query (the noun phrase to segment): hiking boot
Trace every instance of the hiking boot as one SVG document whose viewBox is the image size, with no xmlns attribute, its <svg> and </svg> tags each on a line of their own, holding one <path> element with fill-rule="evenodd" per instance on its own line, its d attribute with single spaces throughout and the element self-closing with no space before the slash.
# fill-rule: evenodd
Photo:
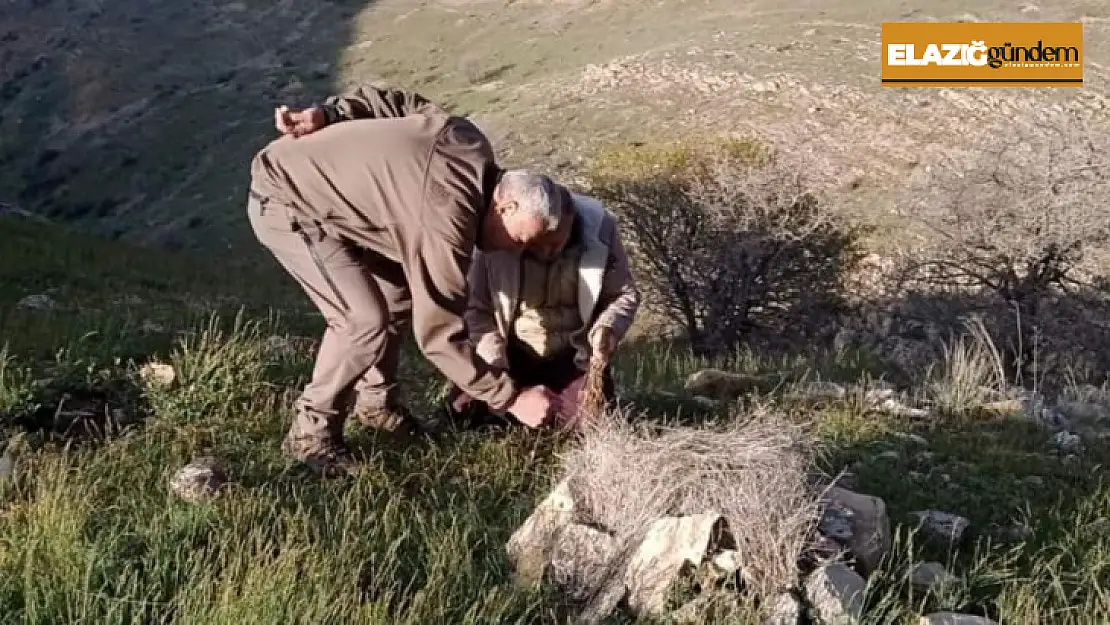
<svg viewBox="0 0 1110 625">
<path fill-rule="evenodd" d="M 398 406 L 389 407 L 369 406 L 356 409 L 356 418 L 366 427 L 405 436 L 433 435 L 441 431 L 445 421 L 441 418 L 418 417 L 406 408 Z"/>
<path fill-rule="evenodd" d="M 362 425 L 372 429 L 401 434 L 411 433 L 413 426 L 406 410 L 396 407 L 368 406 L 356 408 L 355 416 Z"/>
<path fill-rule="evenodd" d="M 321 436 L 298 434 L 292 427 L 281 444 L 283 453 L 305 464 L 314 472 L 324 477 L 338 477 L 357 474 L 360 466 L 340 437 L 330 436 Z"/>
</svg>

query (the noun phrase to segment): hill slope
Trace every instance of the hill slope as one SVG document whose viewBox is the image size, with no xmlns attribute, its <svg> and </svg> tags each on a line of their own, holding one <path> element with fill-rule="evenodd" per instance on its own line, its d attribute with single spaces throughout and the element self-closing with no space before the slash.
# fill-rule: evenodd
<svg viewBox="0 0 1110 625">
<path fill-rule="evenodd" d="M 761 0 L 739 4 L 726 0 L 638 2 L 624 0 L 540 2 L 483 0 L 276 2 L 202 0 L 158 5 L 82 0 L 22 0 L 5 4 L 0 15 L 0 199 L 55 219 L 135 241 L 221 250 L 250 240 L 240 209 L 250 155 L 272 136 L 271 111 L 276 104 L 306 105 L 352 83 L 378 77 L 421 92 L 478 119 L 511 163 L 539 162 L 568 176 L 599 145 L 705 131 L 757 132 L 785 144 L 802 145 L 824 159 L 829 183 L 843 191 L 845 203 L 876 220 L 875 203 L 896 203 L 900 179 L 1017 124 L 1031 124 L 1039 111 L 1056 104 L 1085 116 L 1095 129 L 1107 129 L 1106 68 L 1110 63 L 1110 7 L 1093 0 L 1020 5 L 996 0 L 857 3 L 853 1 Z M 884 20 L 1084 20 L 1088 84 L 1084 89 L 933 90 L 879 88 L 878 28 Z"/>
</svg>

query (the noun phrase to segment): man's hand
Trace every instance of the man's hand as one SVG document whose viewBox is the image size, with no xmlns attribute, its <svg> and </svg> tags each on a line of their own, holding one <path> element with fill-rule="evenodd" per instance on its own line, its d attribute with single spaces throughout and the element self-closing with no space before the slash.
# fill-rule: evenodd
<svg viewBox="0 0 1110 625">
<path fill-rule="evenodd" d="M 512 404 L 508 407 L 508 411 L 512 416 L 525 425 L 532 428 L 539 427 L 548 421 L 559 409 L 560 397 L 545 386 L 534 386 L 522 390 Z"/>
<path fill-rule="evenodd" d="M 294 112 L 284 105 L 275 109 L 274 117 L 277 130 L 286 136 L 299 137 L 321 129 L 326 125 L 326 118 L 323 109 L 314 107 Z"/>
<path fill-rule="evenodd" d="M 591 348 L 595 354 L 604 359 L 610 358 L 617 348 L 618 342 L 611 328 L 606 326 L 597 326 L 591 330 L 589 337 Z"/>
</svg>

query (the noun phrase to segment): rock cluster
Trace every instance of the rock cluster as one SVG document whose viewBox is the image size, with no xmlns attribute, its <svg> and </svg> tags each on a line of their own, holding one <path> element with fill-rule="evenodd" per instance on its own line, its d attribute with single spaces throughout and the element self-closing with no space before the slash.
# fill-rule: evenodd
<svg viewBox="0 0 1110 625">
<path fill-rule="evenodd" d="M 657 519 L 632 540 L 622 541 L 606 529 L 581 522 L 569 483 L 565 480 L 559 483 L 515 532 L 506 546 L 509 559 L 522 584 L 553 583 L 577 609 L 577 623 L 598 623 L 619 608 L 638 618 L 668 618 L 677 623 L 712 622 L 725 610 L 741 610 L 744 594 L 725 589 L 745 587 L 745 558 L 725 518 L 713 512 Z M 825 492 L 810 546 L 799 557 L 798 583 L 771 596 L 754 597 L 763 625 L 797 625 L 805 621 L 830 625 L 863 623 L 868 590 L 867 581 L 891 548 L 891 523 L 882 499 L 832 485 Z M 924 534 L 958 542 L 969 525 L 966 518 L 931 510 L 917 513 Z M 912 569 L 913 586 L 926 589 L 957 580 L 937 562 L 920 562 Z M 992 622 L 977 616 L 937 613 L 921 617 L 922 624 L 959 623 L 987 624 Z M 695 597 L 678 606 L 671 599 L 688 583 L 699 591 Z"/>
</svg>

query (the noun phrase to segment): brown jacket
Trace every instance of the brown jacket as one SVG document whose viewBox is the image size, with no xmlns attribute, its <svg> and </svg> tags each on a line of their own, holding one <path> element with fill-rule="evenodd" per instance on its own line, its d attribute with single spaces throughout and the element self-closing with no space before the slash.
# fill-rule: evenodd
<svg viewBox="0 0 1110 625">
<path fill-rule="evenodd" d="M 590 356 L 589 334 L 601 325 L 611 328 L 618 339 L 623 339 L 634 321 L 640 304 L 640 295 L 631 272 L 629 259 L 621 243 L 616 219 L 594 198 L 573 194 L 574 206 L 581 222 L 584 248 L 578 269 L 578 308 L 584 327 L 570 340 L 576 349 L 576 364 L 585 370 Z M 507 252 L 487 252 L 476 251 L 469 273 L 470 297 L 465 320 L 480 357 L 498 367 L 507 367 L 505 348 L 517 310 L 520 288 L 520 256 Z"/>
<path fill-rule="evenodd" d="M 450 115 L 417 94 L 367 85 L 343 96 L 331 97 L 323 104 L 329 121 L 345 120 L 299 138 L 279 138 L 260 150 L 251 163 L 252 190 L 288 207 L 291 221 L 314 221 L 327 233 L 376 252 L 403 265 L 413 302 L 413 328 L 418 347 L 452 382 L 498 411 L 506 409 L 517 393 L 511 380 L 472 353 L 463 317 L 467 300 L 467 274 L 483 217 L 490 204 L 499 173 L 490 142 L 468 119 Z"/>
</svg>

